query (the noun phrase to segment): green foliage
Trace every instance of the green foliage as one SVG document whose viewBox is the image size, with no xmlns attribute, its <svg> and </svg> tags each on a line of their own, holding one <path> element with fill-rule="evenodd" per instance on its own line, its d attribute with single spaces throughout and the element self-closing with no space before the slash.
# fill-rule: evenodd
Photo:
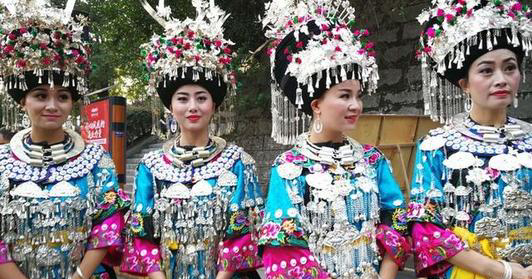
<svg viewBox="0 0 532 279">
<path fill-rule="evenodd" d="M 130 101 L 145 100 L 147 96 L 145 89 L 147 82 L 146 74 L 142 68 L 139 46 L 149 41 L 153 34 L 161 34 L 163 29 L 143 8 L 138 0 L 88 0 L 87 3 L 78 3 L 76 10 L 88 15 L 91 23 L 91 31 L 97 39 L 93 46 L 93 72 L 90 79 L 90 86 L 93 91 L 111 85 L 115 85 L 111 91 L 111 95 L 120 95 L 126 97 Z M 264 2 L 260 0 L 216 0 L 218 5 L 231 14 L 225 25 L 225 36 L 235 42 L 233 49 L 239 53 L 238 63 L 246 62 L 246 71 L 238 73 L 244 98 L 238 101 L 238 105 L 245 109 L 269 104 L 269 91 L 269 74 L 263 74 L 268 72 L 269 63 L 260 63 L 255 59 L 250 59 L 250 53 L 266 41 L 258 17 L 264 10 Z M 188 17 L 192 18 L 196 16 L 190 0 L 165 1 L 172 8 L 172 16 L 181 19 Z M 53 0 L 53 5 L 64 6 L 64 1 Z M 148 0 L 154 8 L 157 4 L 158 0 Z M 256 58 L 263 60 L 264 53 L 260 52 Z M 236 68 L 242 68 L 240 64 L 236 64 Z M 260 75 L 260 81 L 255 75 Z"/>
</svg>

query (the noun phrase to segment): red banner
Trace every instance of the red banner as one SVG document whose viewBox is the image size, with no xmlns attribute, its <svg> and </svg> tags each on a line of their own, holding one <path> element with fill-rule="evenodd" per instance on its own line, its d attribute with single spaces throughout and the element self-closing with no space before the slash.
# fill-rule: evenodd
<svg viewBox="0 0 532 279">
<path fill-rule="evenodd" d="M 103 146 L 108 152 L 109 150 L 110 135 L 109 130 L 110 125 L 109 112 L 109 103 L 107 99 L 102 100 L 94 102 L 85 106 L 84 108 L 86 117 L 87 119 L 85 123 L 82 128 L 82 135 L 86 142 L 91 143 L 99 144 Z"/>
</svg>

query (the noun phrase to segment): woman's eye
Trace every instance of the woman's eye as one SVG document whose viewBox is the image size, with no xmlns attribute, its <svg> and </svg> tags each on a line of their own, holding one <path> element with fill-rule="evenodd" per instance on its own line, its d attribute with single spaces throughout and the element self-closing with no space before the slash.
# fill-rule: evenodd
<svg viewBox="0 0 532 279">
<path fill-rule="evenodd" d="M 179 97 L 176 99 L 180 102 L 186 102 L 187 100 L 187 98 L 183 97 Z"/>
<path fill-rule="evenodd" d="M 479 71 L 479 72 L 483 74 L 488 74 L 492 73 L 492 69 L 488 68 L 484 68 Z"/>
<path fill-rule="evenodd" d="M 66 94 L 62 95 L 60 95 L 59 98 L 60 100 L 65 101 L 69 100 L 70 98 L 70 96 Z"/>
<path fill-rule="evenodd" d="M 208 99 L 204 96 L 200 96 L 202 97 L 198 97 L 198 100 L 204 102 L 202 101 L 206 101 Z"/>
<path fill-rule="evenodd" d="M 512 71 L 516 69 L 518 67 L 514 64 L 507 66 L 505 70 L 508 71 Z"/>
</svg>

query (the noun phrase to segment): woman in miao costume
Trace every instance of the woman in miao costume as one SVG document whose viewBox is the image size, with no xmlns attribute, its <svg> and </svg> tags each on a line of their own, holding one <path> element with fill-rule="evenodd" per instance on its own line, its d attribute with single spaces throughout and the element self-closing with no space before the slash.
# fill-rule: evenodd
<svg viewBox="0 0 532 279">
<path fill-rule="evenodd" d="M 344 134 L 354 128 L 362 110 L 361 94 L 375 92 L 378 76 L 373 44 L 367 40 L 368 31 L 354 28 L 354 10 L 347 1 L 299 1 L 297 5 L 290 1 L 273 1 L 268 3 L 263 25 L 268 26 L 267 35 L 275 40 L 272 52 L 272 89 L 274 138 L 281 143 L 295 143 L 294 147 L 278 156 L 272 167 L 264 219 L 259 232 L 259 246 L 268 279 L 309 278 L 394 278 L 399 267 L 403 265 L 410 249 L 407 240 L 398 231 L 407 229 L 395 218 L 406 205 L 398 184 L 392 175 L 388 161 L 377 148 L 359 143 Z M 312 123 L 310 132 L 297 135 L 311 119 Z"/>
<path fill-rule="evenodd" d="M 29 127 L 17 133 L 9 143 L 0 147 L 0 279 L 36 278 L 61 279 L 116 278 L 110 266 L 120 264 L 123 241 L 121 234 L 124 227 L 124 212 L 129 208 L 128 199 L 119 188 L 113 161 L 100 145 L 86 144 L 78 133 L 63 126 L 71 112 L 74 104 L 87 92 L 87 78 L 92 67 L 88 58 L 90 51 L 88 33 L 83 32 L 88 20 L 81 16 L 70 18 L 75 1 L 68 1 L 64 10 L 51 7 L 47 1 L 2 1 L 1 32 L 0 74 L 4 88 L 17 104 L 8 108 L 11 104 L 3 103 L 3 112 L 14 110 L 19 104 L 25 112 L 23 122 Z"/>
<path fill-rule="evenodd" d="M 209 124 L 215 113 L 227 115 L 229 106 L 225 107 L 222 103 L 225 97 L 232 97 L 235 93 L 231 62 L 233 53 L 230 48 L 231 41 L 224 39 L 222 26 L 228 15 L 211 1 L 191 1 L 197 11 L 197 17 L 193 19 L 188 18 L 183 21 L 170 17 L 170 8 L 159 4 L 157 12 L 145 1 L 141 1 L 147 11 L 165 27 L 164 35 L 154 35 L 150 42 L 141 46 L 145 66 L 150 76 L 149 89 L 153 94 L 157 92 L 163 104 L 171 111 L 179 126 L 180 134 L 166 143 L 162 149 L 147 154 L 138 166 L 134 188 L 134 200 L 128 226 L 128 241 L 121 269 L 126 272 L 156 278 L 172 278 L 201 279 L 230 278 L 240 272 L 252 270 L 262 265 L 258 258 L 255 229 L 260 207 L 263 203 L 256 173 L 254 160 L 239 147 L 211 134 Z M 229 117 L 216 124 L 230 129 Z"/>
<path fill-rule="evenodd" d="M 418 17 L 426 29 L 422 34 L 420 54 L 422 62 L 424 99 L 429 113 L 447 125 L 429 132 L 418 145 L 411 190 L 411 202 L 407 216 L 410 226 L 418 276 L 441 278 L 532 278 L 531 268 L 523 269 L 532 263 L 532 229 L 530 225 L 532 178 L 532 133 L 531 125 L 507 115 L 507 108 L 513 103 L 517 108 L 519 87 L 524 74 L 525 61 L 532 47 L 532 26 L 530 9 L 518 1 L 433 1 L 433 6 Z"/>
</svg>

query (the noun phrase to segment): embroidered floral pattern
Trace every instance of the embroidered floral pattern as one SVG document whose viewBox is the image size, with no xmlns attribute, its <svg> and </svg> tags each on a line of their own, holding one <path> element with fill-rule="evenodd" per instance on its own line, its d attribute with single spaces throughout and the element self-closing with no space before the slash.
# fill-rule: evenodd
<svg viewBox="0 0 532 279">
<path fill-rule="evenodd" d="M 230 222 L 228 226 L 227 232 L 229 235 L 240 234 L 244 234 L 249 232 L 250 221 L 248 218 L 248 216 L 245 211 L 239 210 L 231 213 L 230 220 Z"/>
<path fill-rule="evenodd" d="M 160 260 L 160 252 L 158 247 L 152 243 L 146 240 L 137 238 L 133 240 L 132 245 L 128 245 L 125 250 L 123 259 L 120 270 L 123 272 L 131 273 L 137 275 L 145 276 L 149 273 L 158 271 L 162 270 Z"/>
<path fill-rule="evenodd" d="M 416 265 L 417 275 L 422 277 L 427 276 L 431 276 L 440 274 L 446 271 L 451 266 L 446 260 L 464 249 L 464 245 L 460 238 L 447 229 L 443 229 L 431 223 L 415 223 L 412 229 L 412 238 L 413 248 L 416 259 Z"/>
<path fill-rule="evenodd" d="M 310 160 L 299 152 L 298 148 L 294 148 L 292 149 L 287 151 L 282 154 L 276 158 L 274 165 L 280 165 L 284 163 L 293 163 L 299 165 L 311 167 L 313 164 Z"/>
<path fill-rule="evenodd" d="M 248 234 L 244 236 L 224 241 L 224 242 L 219 252 L 218 265 L 218 270 L 229 271 L 233 271 L 244 270 L 258 267 L 262 265 L 262 262 L 258 256 L 258 249 L 256 245 L 252 240 L 251 235 Z"/>
<path fill-rule="evenodd" d="M 6 245 L 1 241 L 0 242 L 0 264 L 7 263 L 12 261 L 9 250 L 8 246 Z"/>
<path fill-rule="evenodd" d="M 123 241 L 121 237 L 121 233 L 124 227 L 122 217 L 120 213 L 116 213 L 116 214 L 108 218 L 102 223 L 98 225 L 93 226 L 90 237 L 89 242 L 88 249 L 94 249 L 106 247 L 117 246 L 123 246 Z"/>
<path fill-rule="evenodd" d="M 308 247 L 307 241 L 307 237 L 298 221 L 295 219 L 285 219 L 278 222 L 270 222 L 263 224 L 259 232 L 259 245 L 295 245 L 304 247 Z"/>
<path fill-rule="evenodd" d="M 295 267 L 288 268 L 286 274 L 271 274 L 267 275 L 266 279 L 308 279 L 323 278 L 327 278 L 324 273 L 320 271 L 317 267 L 313 267 L 307 268 L 299 266 L 295 266 Z"/>
<path fill-rule="evenodd" d="M 443 222 L 441 214 L 438 208 L 438 204 L 433 201 L 427 198 L 425 204 L 411 201 L 406 212 L 406 219 L 410 222 L 428 222 L 441 225 L 443 226 Z"/>
<path fill-rule="evenodd" d="M 389 227 L 385 225 L 379 225 L 377 229 L 376 238 L 378 242 L 379 247 L 381 251 L 381 255 L 384 255 L 384 253 L 388 253 L 392 258 L 397 265 L 403 267 L 407 259 L 410 254 L 411 248 L 409 243 L 406 238 L 402 236 L 396 231 Z"/>
<path fill-rule="evenodd" d="M 408 226 L 407 221 L 406 210 L 402 208 L 398 208 L 394 210 L 392 217 L 392 228 L 396 230 L 398 232 L 403 235 L 407 233 Z"/>
<path fill-rule="evenodd" d="M 129 223 L 129 227 L 131 231 L 134 235 L 140 236 L 144 236 L 145 235 L 144 228 L 144 219 L 141 213 L 132 213 L 130 216 Z"/>
<path fill-rule="evenodd" d="M 383 155 L 382 154 L 378 149 L 371 145 L 364 144 L 363 146 L 364 150 L 364 157 L 366 161 L 367 162 L 372 165 L 376 164 Z"/>
<path fill-rule="evenodd" d="M 99 204 L 99 211 L 95 213 L 94 218 L 97 220 L 103 220 L 114 214 L 115 212 L 129 208 L 130 202 L 130 198 L 122 189 L 118 189 L 118 191 L 113 190 L 107 191 L 104 195 L 100 197 Z"/>
<path fill-rule="evenodd" d="M 109 273 L 105 272 L 98 274 L 93 274 L 91 278 L 92 279 L 111 279 L 111 277 Z"/>
</svg>

